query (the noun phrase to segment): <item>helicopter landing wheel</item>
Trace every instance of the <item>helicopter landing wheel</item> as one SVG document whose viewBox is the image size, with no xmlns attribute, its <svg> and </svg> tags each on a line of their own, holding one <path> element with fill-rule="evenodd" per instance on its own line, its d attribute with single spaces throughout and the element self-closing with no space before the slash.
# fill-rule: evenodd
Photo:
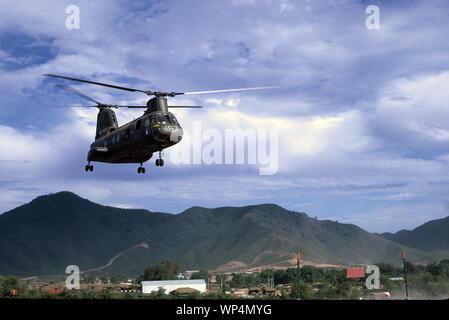
<svg viewBox="0 0 449 320">
<path fill-rule="evenodd" d="M 91 171 L 92 173 L 93 169 L 93 165 L 87 165 L 86 164 L 85 169 L 86 172 Z"/>
<path fill-rule="evenodd" d="M 159 151 L 159 159 L 156 159 L 155 163 L 157 167 L 158 166 L 162 166 L 164 165 L 164 161 L 161 157 L 161 151 Z"/>
<path fill-rule="evenodd" d="M 140 173 L 144 174 L 145 172 L 145 168 L 141 165 L 142 166 L 138 167 L 138 170 L 137 170 L 140 175 Z"/>
<path fill-rule="evenodd" d="M 164 164 L 164 160 L 162 159 L 156 159 L 156 163 L 155 161 L 156 166 L 163 166 Z"/>
</svg>

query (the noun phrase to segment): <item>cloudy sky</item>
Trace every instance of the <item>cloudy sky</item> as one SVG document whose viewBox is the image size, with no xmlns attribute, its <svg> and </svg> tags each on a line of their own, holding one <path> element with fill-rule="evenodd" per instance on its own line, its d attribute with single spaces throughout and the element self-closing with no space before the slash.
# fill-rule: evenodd
<svg viewBox="0 0 449 320">
<path fill-rule="evenodd" d="M 178 213 L 194 205 L 212 207 L 272 203 L 319 218 L 357 224 L 368 231 L 379 232 L 413 228 L 428 220 L 449 216 L 449 72 L 447 22 L 449 7 L 448 1 L 375 1 L 308 1 L 269 0 L 189 1 L 18 1 L 2 1 L 0 19 L 0 212 L 7 211 L 42 194 L 68 190 L 101 204 Z M 147 95 L 42 77 L 47 72 L 144 89 L 180 92 L 278 85 L 280 89 L 171 97 L 169 104 L 196 104 L 205 106 L 200 110 L 173 110 L 185 131 L 184 141 L 164 152 L 165 167 L 155 167 L 153 158 L 145 164 L 146 175 L 137 174 L 137 164 L 94 164 L 94 172 L 85 173 L 86 156 L 95 134 L 96 108 L 50 108 L 54 105 L 81 105 L 87 102 L 55 87 L 56 83 L 68 84 L 104 103 L 145 103 Z M 203 132 L 214 132 L 225 136 L 225 131 L 239 129 L 277 133 L 277 171 L 271 175 L 260 175 L 261 163 L 225 164 L 192 164 L 175 162 L 176 155 L 190 150 L 195 143 L 205 148 L 209 141 L 193 134 L 199 123 Z M 367 29 L 368 5 L 378 6 L 380 29 Z M 116 110 L 120 125 L 139 117 L 141 111 Z M 79 28 L 69 28 L 71 20 L 71 4 L 79 8 Z"/>
</svg>

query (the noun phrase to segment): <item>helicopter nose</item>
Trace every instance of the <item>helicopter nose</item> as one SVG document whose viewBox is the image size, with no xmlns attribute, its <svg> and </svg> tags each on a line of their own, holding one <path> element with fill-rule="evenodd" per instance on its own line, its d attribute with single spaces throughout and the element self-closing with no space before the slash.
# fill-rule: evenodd
<svg viewBox="0 0 449 320">
<path fill-rule="evenodd" d="M 174 128 L 170 134 L 170 141 L 174 142 L 176 143 L 181 141 L 182 139 L 183 132 L 182 128 L 176 128 L 175 130 Z"/>
</svg>

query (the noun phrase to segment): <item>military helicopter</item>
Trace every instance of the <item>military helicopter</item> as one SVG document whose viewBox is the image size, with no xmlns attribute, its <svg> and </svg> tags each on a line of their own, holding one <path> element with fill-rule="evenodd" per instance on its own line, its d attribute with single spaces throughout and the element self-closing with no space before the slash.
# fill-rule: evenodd
<svg viewBox="0 0 449 320">
<path fill-rule="evenodd" d="M 96 104 L 92 106 L 75 106 L 79 107 L 94 107 L 98 108 L 97 122 L 95 140 L 91 145 L 87 157 L 88 164 L 84 167 L 86 172 L 94 170 L 90 162 L 121 163 L 141 163 L 137 173 L 146 173 L 142 164 L 150 159 L 157 151 L 159 155 L 154 164 L 159 167 L 165 166 L 161 154 L 163 150 L 178 143 L 182 140 L 183 130 L 176 118 L 167 108 L 202 108 L 202 106 L 168 106 L 166 97 L 174 97 L 178 95 L 182 95 L 212 93 L 279 88 L 280 87 L 259 87 L 191 92 L 165 92 L 135 89 L 87 80 L 52 74 L 43 74 L 45 76 L 81 82 L 134 92 L 141 92 L 154 97 L 148 100 L 146 106 L 132 105 L 113 105 L 101 103 L 73 88 L 65 85 L 59 85 L 64 89 Z M 119 127 L 115 113 L 111 108 L 145 108 L 143 115 L 128 123 Z"/>
</svg>

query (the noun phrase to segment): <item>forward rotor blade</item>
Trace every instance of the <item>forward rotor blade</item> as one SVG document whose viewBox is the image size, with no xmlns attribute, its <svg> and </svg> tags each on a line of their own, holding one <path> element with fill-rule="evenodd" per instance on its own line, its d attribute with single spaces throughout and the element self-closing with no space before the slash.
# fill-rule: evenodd
<svg viewBox="0 0 449 320">
<path fill-rule="evenodd" d="M 168 108 L 204 108 L 201 106 L 168 106 Z"/>
<path fill-rule="evenodd" d="M 152 94 L 152 92 L 150 91 L 143 90 L 131 88 L 123 87 L 104 83 L 87 80 L 57 75 L 51 74 L 44 74 L 44 76 L 52 77 L 70 80 L 76 81 L 93 84 L 109 87 L 117 89 L 125 90 L 133 92 L 142 92 L 148 94 Z"/>
<path fill-rule="evenodd" d="M 61 88 L 74 94 L 100 105 L 101 103 L 88 96 L 73 88 L 69 86 L 65 85 L 56 85 L 56 86 Z"/>
<path fill-rule="evenodd" d="M 98 104 L 100 105 L 92 106 L 52 106 L 50 107 L 63 108 L 79 107 L 84 108 L 147 108 L 147 106 L 128 106 L 116 105 Z"/>
<path fill-rule="evenodd" d="M 252 88 L 241 88 L 233 89 L 215 90 L 206 91 L 190 92 L 186 92 L 184 93 L 185 95 L 196 94 L 215 93 L 224 92 L 246 91 L 251 90 L 261 90 L 268 89 L 281 88 L 279 87 L 256 87 Z"/>
</svg>

